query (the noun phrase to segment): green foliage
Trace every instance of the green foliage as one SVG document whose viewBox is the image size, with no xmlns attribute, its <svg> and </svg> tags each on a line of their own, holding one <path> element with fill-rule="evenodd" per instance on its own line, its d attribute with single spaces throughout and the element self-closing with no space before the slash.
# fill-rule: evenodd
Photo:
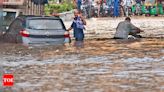
<svg viewBox="0 0 164 92">
<path fill-rule="evenodd" d="M 61 3 L 63 4 L 49 4 L 45 5 L 45 10 L 44 8 L 46 15 L 48 15 L 53 12 L 58 13 L 60 13 L 72 10 L 73 9 L 73 5 L 70 1 L 70 3 L 66 2 Z"/>
</svg>

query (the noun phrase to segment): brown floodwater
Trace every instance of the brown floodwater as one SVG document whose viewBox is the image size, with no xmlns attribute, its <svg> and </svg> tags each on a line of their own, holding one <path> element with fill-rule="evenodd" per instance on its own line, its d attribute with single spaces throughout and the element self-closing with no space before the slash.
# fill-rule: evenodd
<svg viewBox="0 0 164 92">
<path fill-rule="evenodd" d="M 105 38 L 103 39 L 95 39 L 85 40 L 84 44 L 84 48 L 77 48 L 73 46 L 73 43 L 69 45 L 65 46 L 57 46 L 33 47 L 29 47 L 23 46 L 19 44 L 14 44 L 4 43 L 0 45 L 0 50 L 1 64 L 0 68 L 2 73 L 10 73 L 14 74 L 15 79 L 14 81 L 15 83 L 13 87 L 0 87 L 1 92 L 48 92 L 164 92 L 164 38 L 160 37 L 156 38 L 146 38 L 134 40 L 117 40 Z"/>
</svg>

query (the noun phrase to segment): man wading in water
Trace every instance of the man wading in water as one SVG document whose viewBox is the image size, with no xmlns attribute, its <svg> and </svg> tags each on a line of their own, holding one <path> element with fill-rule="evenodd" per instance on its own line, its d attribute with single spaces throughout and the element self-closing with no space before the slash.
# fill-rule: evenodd
<svg viewBox="0 0 164 92">
<path fill-rule="evenodd" d="M 81 13 L 82 12 L 80 12 L 77 10 L 74 11 L 74 17 L 75 15 L 73 22 L 71 26 L 67 31 L 69 31 L 73 29 L 74 33 L 75 41 L 76 39 L 75 46 L 78 47 L 83 47 L 84 34 L 83 30 L 85 29 L 84 25 L 86 25 L 86 22 L 84 18 Z"/>
<path fill-rule="evenodd" d="M 128 35 L 131 35 L 136 38 L 141 38 L 141 36 L 137 34 L 140 34 L 138 33 L 143 32 L 141 29 L 135 26 L 131 23 L 131 20 L 128 16 L 125 20 L 125 21 L 120 22 L 117 27 L 116 29 L 116 33 L 115 34 L 114 39 L 128 39 Z"/>
</svg>

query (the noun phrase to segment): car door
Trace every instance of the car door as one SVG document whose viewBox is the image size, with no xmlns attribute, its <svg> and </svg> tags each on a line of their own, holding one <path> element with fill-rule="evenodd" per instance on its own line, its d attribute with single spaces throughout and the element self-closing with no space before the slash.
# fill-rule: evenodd
<svg viewBox="0 0 164 92">
<path fill-rule="evenodd" d="M 20 34 L 20 32 L 23 28 L 23 25 L 22 20 L 21 20 L 17 18 L 17 19 L 14 20 L 9 27 L 9 29 L 7 30 L 5 39 L 9 41 L 9 42 L 13 42 L 17 43 L 22 42 L 22 38 Z"/>
</svg>

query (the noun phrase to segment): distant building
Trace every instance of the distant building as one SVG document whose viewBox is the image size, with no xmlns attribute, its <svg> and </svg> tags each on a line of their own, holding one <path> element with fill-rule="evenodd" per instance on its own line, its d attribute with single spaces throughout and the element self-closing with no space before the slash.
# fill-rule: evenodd
<svg viewBox="0 0 164 92">
<path fill-rule="evenodd" d="M 44 3 L 39 3 L 35 4 L 35 0 L 3 0 L 3 11 L 9 11 L 18 12 L 25 15 L 40 15 L 44 14 Z M 36 2 L 40 1 L 38 0 L 36 0 Z M 43 0 L 40 0 L 41 1 Z"/>
</svg>

